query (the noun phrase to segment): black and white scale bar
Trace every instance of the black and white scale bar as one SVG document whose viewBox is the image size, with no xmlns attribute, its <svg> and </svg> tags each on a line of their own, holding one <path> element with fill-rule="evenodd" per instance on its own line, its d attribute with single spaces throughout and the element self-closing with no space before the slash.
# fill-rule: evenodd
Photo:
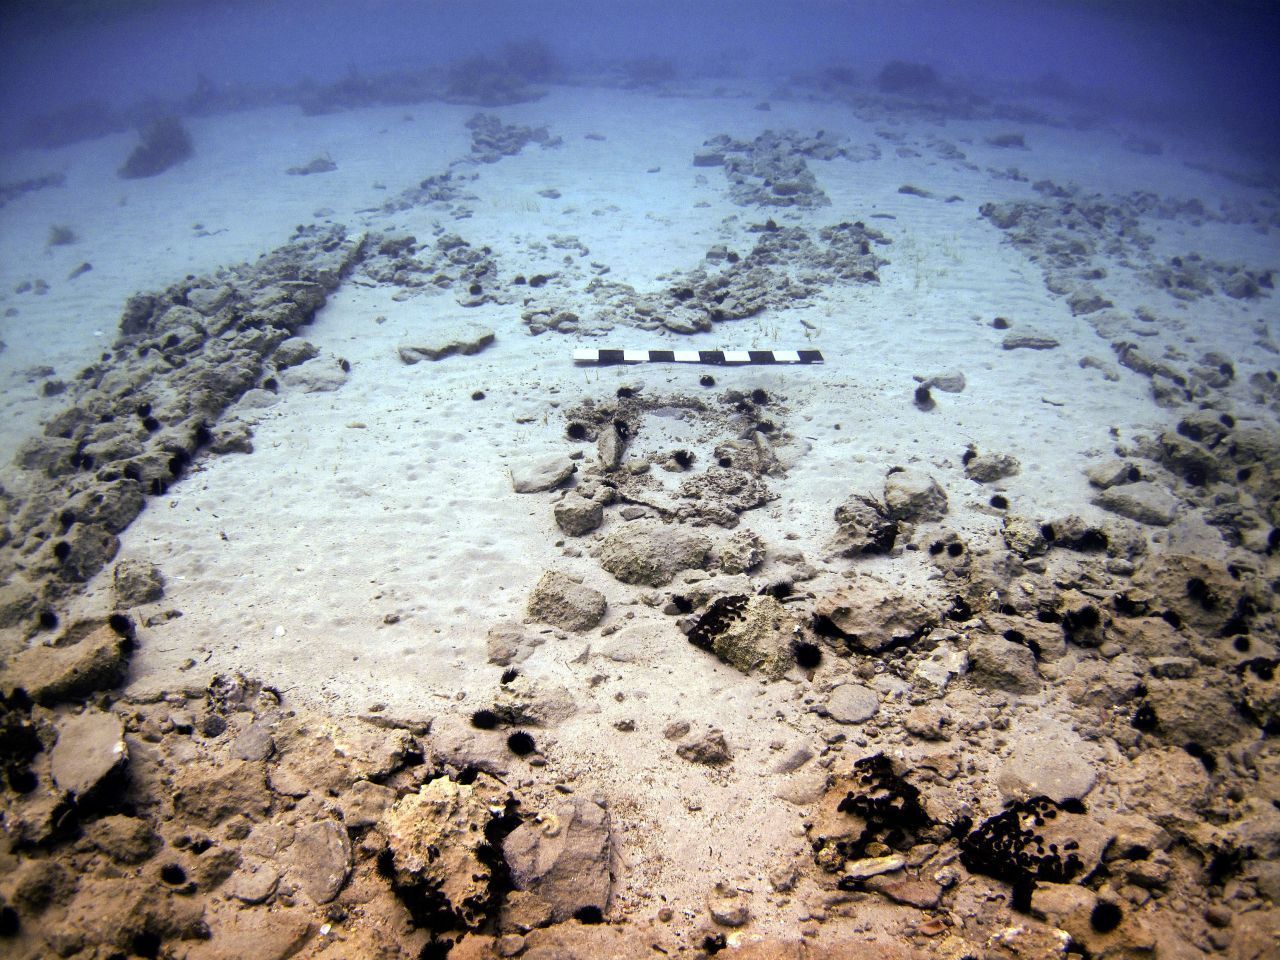
<svg viewBox="0 0 1280 960">
<path fill-rule="evenodd" d="M 609 365 L 644 363 L 682 363 L 716 365 L 765 364 L 820 364 L 824 362 L 821 352 L 817 350 L 751 350 L 747 351 L 719 350 L 705 351 L 671 350 L 575 349 L 573 359 L 576 364 Z"/>
</svg>

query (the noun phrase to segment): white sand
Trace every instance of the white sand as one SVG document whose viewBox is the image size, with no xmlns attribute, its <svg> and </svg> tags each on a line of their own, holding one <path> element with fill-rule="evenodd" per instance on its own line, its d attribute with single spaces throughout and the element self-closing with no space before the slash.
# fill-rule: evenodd
<svg viewBox="0 0 1280 960">
<path fill-rule="evenodd" d="M 351 380 L 335 393 L 284 392 L 255 425 L 254 453 L 204 460 L 124 534 L 120 557 L 153 560 L 169 578 L 167 596 L 157 607 L 183 616 L 142 632 L 135 680 L 174 687 L 234 669 L 269 680 L 292 698 L 351 714 L 383 702 L 391 713 L 435 718 L 443 731 L 495 696 L 500 670 L 486 662 L 484 636 L 492 622 L 521 618 L 530 587 L 551 566 L 582 577 L 609 597 L 605 625 L 624 623 L 646 655 L 630 665 L 600 658 L 598 633 L 547 641 L 521 669 L 571 690 L 580 712 L 556 729 L 536 732 L 548 767 L 511 766 L 536 797 L 557 781 L 608 797 L 621 832 L 623 905 L 661 894 L 679 911 L 696 911 L 714 879 L 735 880 L 755 889 L 759 933 L 795 925 L 798 900 L 768 899 L 767 866 L 800 850 L 803 809 L 776 800 L 772 742 L 821 748 L 832 726 L 807 712 L 806 702 L 849 667 L 828 663 L 811 683 L 797 676 L 771 685 L 748 679 L 689 646 L 673 623 L 584 555 L 563 557 L 548 495 L 514 495 L 506 468 L 521 459 L 569 450 L 559 407 L 642 383 L 647 393 L 697 392 L 698 368 L 574 369 L 569 337 L 526 335 L 517 307 L 459 308 L 449 292 L 392 301 L 391 290 L 345 285 L 305 334 L 325 355 L 352 363 Z M 811 226 L 861 218 L 893 239 L 880 285 L 831 289 L 812 303 L 686 339 L 623 328 L 590 346 L 821 348 L 824 367 L 713 370 L 721 387 L 763 387 L 786 403 L 785 425 L 813 448 L 774 488 L 781 499 L 742 518 L 770 544 L 821 559 L 835 507 L 853 492 L 877 494 L 889 466 L 917 465 L 939 479 L 951 499 L 947 527 L 982 542 L 1000 523 L 985 503 L 993 491 L 965 479 L 959 460 L 967 445 L 1020 458 L 1023 472 L 999 485 L 1019 511 L 1044 518 L 1075 512 L 1094 519 L 1083 469 L 1122 438 L 1167 428 L 1176 415 L 1152 405 L 1147 379 L 1122 368 L 1115 383 L 1077 363 L 1086 354 L 1115 366 L 1108 344 L 1045 289 L 1040 273 L 976 212 L 981 202 L 1032 196 L 1030 184 L 990 178 L 986 169 L 1017 165 L 1029 179 L 1077 180 L 1106 194 L 1145 188 L 1206 201 L 1253 193 L 1182 165 L 1182 144 L 1151 158 L 1124 151 L 1118 133 L 983 123 L 864 122 L 840 105 L 775 102 L 773 112 L 754 111 L 760 92 L 736 99 L 664 98 L 615 91 L 560 89 L 538 103 L 496 111 L 506 122 L 547 124 L 565 143 L 476 168 L 474 216 L 438 226 L 493 249 L 504 277 L 555 267 L 563 251 L 530 251 L 550 233 L 576 235 L 615 280 L 654 290 L 663 272 L 693 267 L 714 242 L 749 251 L 748 226 L 769 214 L 731 204 L 721 170 L 692 168 L 691 155 L 715 133 L 749 137 L 766 128 L 824 129 L 883 150 L 879 161 L 809 162 L 833 205 L 810 213 L 773 212 L 780 223 Z M 27 195 L 0 210 L 0 308 L 18 308 L 0 323 L 5 454 L 61 406 L 19 372 L 46 363 L 67 379 L 111 340 L 124 297 L 273 248 L 323 207 L 335 222 L 430 237 L 441 214 L 425 207 L 388 217 L 358 214 L 467 153 L 466 108 L 433 104 L 310 117 L 279 109 L 191 122 L 197 157 L 160 177 L 130 183 L 114 176 L 130 144 L 126 136 L 3 161 L 3 181 L 65 169 L 68 186 Z M 1146 304 L 1182 325 L 1156 342 L 1225 350 L 1246 375 L 1272 361 L 1251 347 L 1256 322 L 1277 326 L 1275 302 L 1242 303 L 1219 297 L 1188 308 L 1136 284 L 1118 267 L 1106 286 L 1123 310 Z M 1277 239 L 1238 226 L 1151 222 L 1161 245 L 1264 266 L 1277 263 Z M 495 329 L 498 343 L 479 355 L 405 367 L 394 349 L 406 335 L 466 319 Z M 679 760 L 661 730 L 675 719 L 723 729 L 737 759 L 718 773 Z M 925 414 L 912 405 L 913 378 L 961 369 L 969 386 Z M 1058 350 L 1003 352 L 994 316 L 1057 336 Z M 111 603 L 109 570 L 75 604 L 77 614 L 101 613 Z M 860 566 L 893 578 L 923 580 L 927 566 L 909 558 Z M 282 171 L 327 151 L 338 171 L 294 178 Z M 955 142 L 980 169 L 937 158 L 930 137 Z M 984 139 L 1023 128 L 1030 150 L 997 150 Z M 69 224 L 80 242 L 45 251 L 49 226 Z M 17 282 L 41 276 L 52 285 L 47 296 L 12 293 Z M 922 155 L 904 160 L 876 130 L 889 129 Z M 897 194 L 906 183 L 932 191 L 935 200 Z M 95 269 L 74 282 L 63 279 L 83 259 Z M 195 222 L 215 235 L 193 239 Z"/>
</svg>

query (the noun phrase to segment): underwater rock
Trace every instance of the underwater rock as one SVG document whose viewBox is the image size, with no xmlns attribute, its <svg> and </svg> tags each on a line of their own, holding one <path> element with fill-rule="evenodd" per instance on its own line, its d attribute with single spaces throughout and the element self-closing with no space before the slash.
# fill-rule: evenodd
<svg viewBox="0 0 1280 960">
<path fill-rule="evenodd" d="M 840 556 L 849 557 L 889 553 L 895 545 L 899 531 L 897 521 L 890 516 L 888 507 L 879 500 L 856 493 L 835 510 L 835 518 L 840 529 L 833 541 L 833 546 Z"/>
<path fill-rule="evenodd" d="M 1147 480 L 1107 488 L 1093 498 L 1092 502 L 1102 508 L 1142 524 L 1154 526 L 1169 526 L 1175 518 L 1180 503 L 1177 498 L 1164 489 Z"/>
<path fill-rule="evenodd" d="M 1096 770 L 1081 753 L 1082 745 L 1077 738 L 1074 742 L 1034 732 L 1016 737 L 1010 744 L 1010 758 L 1002 764 L 996 781 L 1002 795 L 1012 800 L 1025 800 L 1045 795 L 1057 803 L 1082 799 L 1094 788 L 1098 777 Z"/>
<path fill-rule="evenodd" d="M 1099 489 L 1104 490 L 1117 485 L 1136 482 L 1144 478 L 1138 466 L 1131 461 L 1122 459 L 1112 459 L 1090 466 L 1086 471 L 1086 475 L 1091 485 Z"/>
<path fill-rule="evenodd" d="M 164 595 L 165 580 L 158 567 L 148 561 L 137 559 L 118 561 L 113 568 L 113 592 L 116 607 L 123 610 L 162 599 Z"/>
<path fill-rule="evenodd" d="M 499 780 L 480 772 L 470 783 L 463 784 L 442 776 L 428 781 L 415 792 L 402 796 L 385 816 L 381 826 L 387 839 L 391 873 L 395 886 L 438 915 L 444 928 L 471 929 L 477 927 L 489 914 L 495 904 L 494 867 L 501 860 L 493 846 L 503 838 L 493 830 L 505 819 L 510 797 Z"/>
<path fill-rule="evenodd" d="M 544 637 L 540 634 L 529 631 L 519 624 L 511 623 L 497 623 L 490 627 L 487 633 L 486 644 L 488 662 L 504 667 L 523 661 L 540 645 L 544 642 Z"/>
<path fill-rule="evenodd" d="M 939 616 L 923 601 L 930 596 L 920 591 L 904 592 L 877 578 L 861 574 L 849 584 L 818 598 L 814 606 L 814 630 L 834 647 L 865 653 L 873 653 L 899 646 L 908 646 L 925 635 L 938 622 Z"/>
<path fill-rule="evenodd" d="M 731 762 L 733 754 L 722 732 L 713 728 L 697 740 L 679 745 L 676 752 L 679 757 L 690 762 L 708 766 L 722 766 Z"/>
<path fill-rule="evenodd" d="M 923 522 L 940 520 L 948 512 L 947 497 L 940 485 L 930 476 L 922 472 L 910 469 L 902 469 L 889 474 L 885 481 L 884 494 L 889 516 L 894 520 L 907 520 Z"/>
<path fill-rule="evenodd" d="M 719 549 L 719 567 L 724 573 L 732 575 L 746 572 L 755 569 L 764 561 L 765 553 L 763 540 L 752 531 L 742 531 L 735 534 Z"/>
<path fill-rule="evenodd" d="M 109 626 L 85 622 L 72 627 L 60 638 L 61 646 L 35 646 L 23 651 L 13 658 L 3 676 L 3 687 L 8 692 L 21 688 L 36 702 L 47 706 L 89 696 L 96 691 L 112 689 L 124 680 L 132 644 Z"/>
<path fill-rule="evenodd" d="M 985 874 L 1013 886 L 1012 906 L 1023 913 L 1029 911 L 1033 892 L 1039 882 L 1068 883 L 1081 876 L 1086 876 L 1096 867 L 1110 838 L 1108 833 L 1083 815 L 1083 806 L 1074 801 L 1062 805 L 1042 796 L 1016 803 L 980 824 L 961 840 L 961 862 L 971 872 Z"/>
<path fill-rule="evenodd" d="M 921 379 L 921 386 L 930 389 L 937 389 L 944 392 L 956 394 L 962 392 L 966 386 L 966 379 L 962 371 L 952 370 Z"/>
<path fill-rule="evenodd" d="M 554 726 L 574 715 L 578 709 L 578 700 L 566 687 L 526 674 L 521 674 L 515 680 L 502 684 L 497 698 L 493 706 L 493 711 L 503 723 L 513 726 Z"/>
<path fill-rule="evenodd" d="M 604 595 L 567 575 L 556 571 L 547 571 L 541 577 L 530 596 L 526 609 L 529 616 L 539 621 L 569 630 L 580 631 L 592 629 L 603 618 L 607 603 Z"/>
<path fill-rule="evenodd" d="M 806 828 L 815 862 L 823 871 L 842 874 L 850 862 L 864 861 L 872 856 L 867 850 L 873 843 L 904 854 L 933 824 L 922 804 L 920 790 L 896 771 L 890 759 L 881 752 L 856 760 L 849 773 L 834 776 Z M 844 889 L 856 889 L 863 881 L 841 879 L 840 884 Z"/>
<path fill-rule="evenodd" d="M 532 892 L 550 905 L 553 921 L 566 922 L 584 908 L 594 907 L 603 912 L 607 911 L 611 896 L 612 833 L 609 814 L 602 805 L 586 800 L 576 800 L 545 813 L 537 820 L 529 820 L 512 832 L 503 843 L 502 849 L 516 890 Z"/>
<path fill-rule="evenodd" d="M 780 678 L 795 662 L 793 646 L 800 627 L 799 620 L 779 601 L 767 595 L 721 597 L 714 601 L 689 632 L 687 639 L 696 646 L 713 653 L 723 661 L 746 674 L 756 670 L 772 679 Z"/>
<path fill-rule="evenodd" d="M 287 849 L 286 858 L 288 866 L 287 875 L 296 879 L 306 896 L 315 904 L 322 905 L 333 900 L 345 884 L 352 866 L 352 848 L 346 827 L 331 818 L 302 825 L 295 830 L 293 842 Z"/>
<path fill-rule="evenodd" d="M 880 697 L 876 692 L 860 684 L 844 683 L 834 687 L 828 695 L 824 708 L 828 716 L 837 723 L 849 725 L 862 723 L 872 718 L 879 711 Z"/>
<path fill-rule="evenodd" d="M 128 764 L 129 753 L 124 738 L 124 725 L 117 715 L 90 708 L 80 714 L 63 717 L 56 724 L 58 739 L 51 752 L 51 772 L 58 789 L 71 793 L 79 804 L 86 804 L 97 789 L 115 772 Z"/>
<path fill-rule="evenodd" d="M 657 521 L 641 521 L 630 522 L 605 538 L 599 558 L 602 566 L 621 582 L 634 585 L 665 586 L 679 571 L 705 567 L 713 546 L 707 537 L 675 525 L 667 525 Z"/>
<path fill-rule="evenodd" d="M 476 324 L 468 324 L 442 331 L 433 340 L 420 335 L 412 341 L 402 342 L 396 349 L 402 362 L 408 365 L 416 364 L 423 359 L 437 361 L 453 355 L 473 355 L 480 352 L 496 340 L 494 331 Z"/>
<path fill-rule="evenodd" d="M 205 827 L 212 828 L 232 816 L 260 817 L 271 808 L 271 796 L 262 764 L 244 761 L 228 761 L 220 763 L 201 762 L 184 765 L 174 778 L 173 789 L 174 808 L 180 814 Z"/>
<path fill-rule="evenodd" d="M 568 480 L 577 470 L 576 462 L 559 454 L 512 468 L 511 473 L 514 492 L 523 494 L 543 492 L 555 489 Z"/>
<path fill-rule="evenodd" d="M 145 126 L 140 132 L 141 142 L 133 151 L 118 172 L 120 177 L 128 179 L 143 178 L 155 176 L 192 156 L 194 149 L 189 132 L 177 117 L 168 117 L 155 120 Z"/>
<path fill-rule="evenodd" d="M 290 337 L 279 344 L 272 355 L 272 361 L 278 371 L 298 365 L 319 356 L 319 349 L 309 341 L 300 337 Z"/>
<path fill-rule="evenodd" d="M 980 636 L 971 643 L 968 652 L 972 678 L 981 684 L 1018 694 L 1030 694 L 1040 691 L 1041 682 L 1033 654 L 1026 646 L 995 636 Z"/>
<path fill-rule="evenodd" d="M 977 454 L 965 460 L 965 473 L 968 478 L 979 483 L 991 483 L 1020 473 L 1020 463 L 1015 457 L 1003 454 Z"/>
<path fill-rule="evenodd" d="M 1119 788 L 1120 809 L 1145 817 L 1164 829 L 1179 833 L 1198 826 L 1202 821 L 1209 804 L 1211 793 L 1211 780 L 1202 763 L 1180 747 L 1145 749 L 1129 762 L 1113 766 L 1109 772 L 1109 780 Z"/>
<path fill-rule="evenodd" d="M 598 528 L 603 521 L 603 505 L 575 493 L 571 493 L 554 506 L 554 517 L 559 529 L 571 536 L 581 536 Z"/>
<path fill-rule="evenodd" d="M 494 163 L 506 156 L 514 156 L 530 143 L 538 143 L 544 147 L 551 146 L 554 142 L 545 126 L 536 128 L 503 124 L 499 117 L 491 114 L 476 113 L 465 124 L 472 134 L 471 153 L 482 163 Z M 464 102 L 477 102 L 469 99 Z"/>
<path fill-rule="evenodd" d="M 58 575 L 64 579 L 77 583 L 85 583 L 114 558 L 119 548 L 119 539 L 99 524 L 76 522 L 53 547 L 54 559 L 53 563 Z"/>
<path fill-rule="evenodd" d="M 1019 349 L 1044 350 L 1053 349 L 1061 345 L 1057 339 L 1046 334 L 1024 332 L 1022 333 L 1009 333 L 1002 341 L 1002 348 L 1007 351 Z"/>
<path fill-rule="evenodd" d="M 151 858 L 161 848 L 161 841 L 146 820 L 135 816 L 119 815 L 110 815 L 94 821 L 85 827 L 86 837 L 93 847 L 105 854 L 118 863 L 129 865 L 137 865 Z"/>
<path fill-rule="evenodd" d="M 326 154 L 314 158 L 305 164 L 292 166 L 286 169 L 286 174 L 293 176 L 305 176 L 338 170 L 337 164 Z"/>
<path fill-rule="evenodd" d="M 737 928 L 746 925 L 751 918 L 751 913 L 749 899 L 745 892 L 723 883 L 716 883 L 706 901 L 707 911 L 714 923 L 722 927 Z"/>
<path fill-rule="evenodd" d="M 335 801 L 342 815 L 342 822 L 348 829 L 355 830 L 377 824 L 397 798 L 395 789 L 367 780 L 357 780 L 350 789 L 342 793 Z"/>
</svg>

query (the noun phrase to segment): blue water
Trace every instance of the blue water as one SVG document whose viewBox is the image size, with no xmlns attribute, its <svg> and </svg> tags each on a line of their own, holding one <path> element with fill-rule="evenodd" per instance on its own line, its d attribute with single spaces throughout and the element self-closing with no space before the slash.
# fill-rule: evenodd
<svg viewBox="0 0 1280 960">
<path fill-rule="evenodd" d="M 615 60 L 649 55 L 670 58 L 683 74 L 788 75 L 829 65 L 846 65 L 866 77 L 890 59 L 926 62 L 949 78 L 1028 83 L 1050 75 L 1066 87 L 1121 110 L 1148 112 L 1268 150 L 1280 141 L 1280 8 L 1266 2 L 944 2 L 940 0 L 793 0 L 789 2 L 568 2 L 452 2 L 393 0 L 209 2 L 73 2 L 69 0 L 12 0 L 0 7 L 0 133 L 12 141 L 24 118 L 95 97 L 122 109 L 146 100 L 168 100 L 194 89 L 199 78 L 260 88 L 336 80 L 353 68 L 364 74 L 441 67 L 468 55 L 490 51 L 511 40 L 541 39 L 555 51 L 571 75 Z"/>
</svg>

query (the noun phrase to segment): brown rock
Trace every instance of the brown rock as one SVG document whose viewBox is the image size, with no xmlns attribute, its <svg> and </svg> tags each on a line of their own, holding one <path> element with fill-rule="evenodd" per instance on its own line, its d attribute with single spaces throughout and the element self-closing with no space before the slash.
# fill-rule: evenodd
<svg viewBox="0 0 1280 960">
<path fill-rule="evenodd" d="M 920 635 L 937 622 L 938 615 L 921 601 L 919 591 L 907 593 L 875 577 L 860 575 L 848 585 L 819 598 L 815 606 L 815 615 L 822 618 L 843 635 L 841 639 L 848 647 L 861 652 L 877 652 L 895 644 L 905 642 Z"/>
<path fill-rule="evenodd" d="M 604 539 L 600 556 L 601 565 L 623 583 L 652 586 L 662 586 L 670 582 L 677 573 L 683 570 L 705 567 L 711 551 L 711 541 L 703 535 L 675 525 L 666 525 L 656 521 L 637 521 L 626 525 Z"/>
<path fill-rule="evenodd" d="M 612 840 L 608 812 L 596 803 L 581 800 L 563 805 L 537 822 L 526 822 L 509 835 L 502 846 L 516 889 L 534 893 L 550 905 L 555 921 L 566 921 L 582 908 L 593 906 L 606 912 L 610 900 L 612 881 L 611 872 Z"/>
<path fill-rule="evenodd" d="M 121 815 L 112 815 L 90 823 L 85 829 L 87 839 L 98 849 L 120 863 L 133 865 L 143 862 L 155 854 L 160 846 L 160 841 L 148 822 L 139 818 Z"/>
<path fill-rule="evenodd" d="M 732 753 L 722 732 L 718 730 L 711 730 L 701 738 L 690 743 L 679 745 L 676 752 L 678 756 L 690 762 L 711 766 L 720 766 L 732 761 Z"/>
<path fill-rule="evenodd" d="M 942 887 L 934 881 L 922 879 L 889 875 L 877 875 L 865 881 L 865 887 L 884 896 L 893 902 L 915 907 L 919 909 L 932 909 L 938 905 L 942 892 Z"/>
<path fill-rule="evenodd" d="M 58 739 L 52 751 L 51 762 L 53 780 L 59 789 L 71 793 L 80 801 L 88 799 L 108 777 L 125 765 L 128 760 L 128 750 L 125 743 L 123 722 L 116 715 L 88 708 L 82 714 L 64 717 L 57 722 Z"/>
<path fill-rule="evenodd" d="M 580 631 L 590 629 L 598 625 L 604 615 L 607 603 L 603 594 L 562 573 L 555 571 L 546 571 L 533 590 L 527 605 L 527 613 L 536 620 L 569 630 Z"/>
<path fill-rule="evenodd" d="M 229 816 L 241 814 L 252 819 L 263 815 L 270 809 L 270 796 L 262 764 L 243 761 L 230 761 L 218 764 L 198 763 L 182 767 L 175 779 L 174 809 L 203 826 L 213 827 Z"/>
<path fill-rule="evenodd" d="M 486 852 L 485 828 L 496 815 L 490 811 L 505 809 L 506 792 L 499 781 L 482 772 L 471 784 L 461 784 L 442 776 L 423 785 L 417 793 L 403 796 L 384 817 L 383 828 L 391 855 L 395 885 L 439 897 L 469 928 L 477 925 L 486 917 L 490 902 L 491 863 Z"/>
<path fill-rule="evenodd" d="M 34 646 L 18 654 L 3 675 L 3 689 L 7 694 L 16 689 L 25 690 L 32 699 L 45 706 L 85 697 L 97 691 L 111 689 L 123 680 L 128 667 L 129 647 L 125 639 L 105 624 L 83 623 L 70 628 L 61 638 L 58 646 Z"/>
<path fill-rule="evenodd" d="M 306 895 L 316 904 L 326 904 L 335 898 L 347 880 L 352 864 L 352 847 L 345 827 L 333 820 L 323 820 L 298 827 L 294 841 L 288 849 L 288 874 L 299 883 Z"/>
</svg>

